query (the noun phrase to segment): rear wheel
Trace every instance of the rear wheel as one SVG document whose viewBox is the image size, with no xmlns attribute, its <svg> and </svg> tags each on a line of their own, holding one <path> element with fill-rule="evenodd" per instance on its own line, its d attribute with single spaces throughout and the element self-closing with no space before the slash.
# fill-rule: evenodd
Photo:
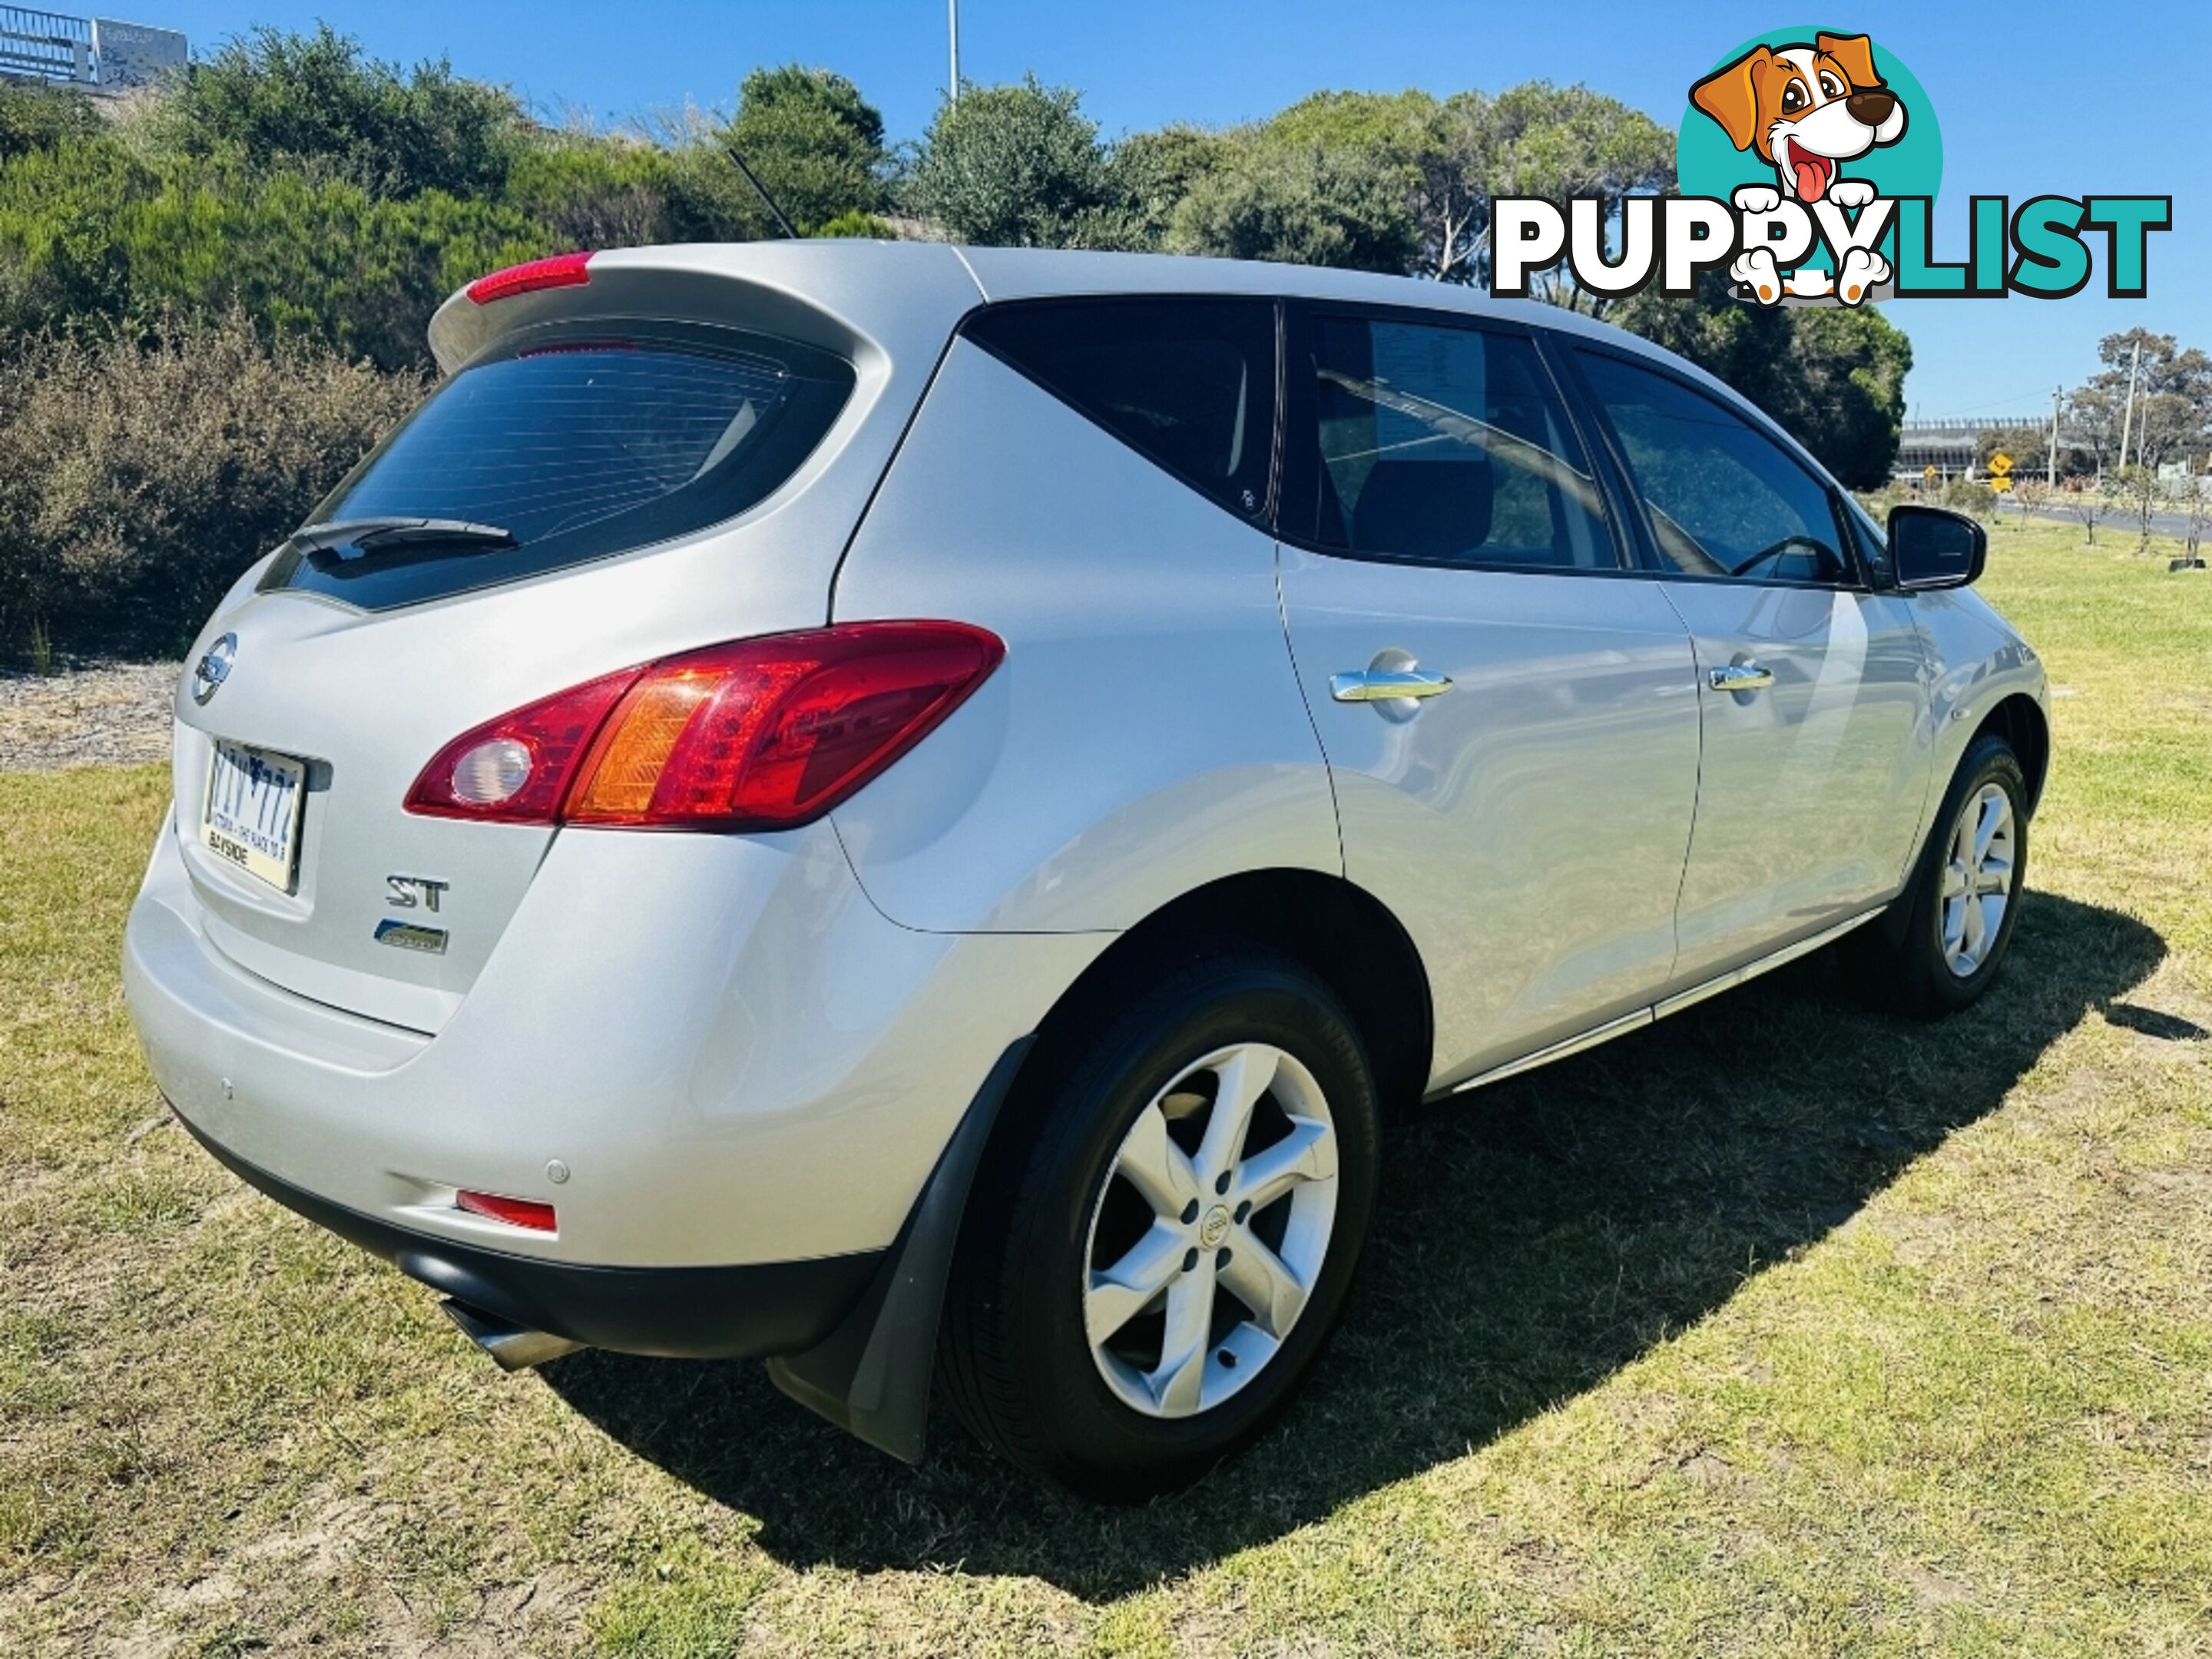
<svg viewBox="0 0 2212 1659">
<path fill-rule="evenodd" d="M 1888 915 L 1846 939 L 1845 963 L 1863 994 L 1884 1006 L 1923 1018 L 1935 1018 L 1964 1008 L 1979 998 L 1999 973 L 2017 919 L 2027 859 L 2027 788 L 2023 771 L 2008 741 L 1994 732 L 1977 738 L 1963 757 L 1911 883 Z"/>
<path fill-rule="evenodd" d="M 954 1406 L 979 1437 L 1021 1464 L 1094 1497 L 1128 1502 L 1184 1484 L 1263 1431 L 1318 1358 L 1340 1310 L 1372 1206 L 1378 1133 L 1371 1069 L 1349 1018 L 1326 988 L 1289 958 L 1242 951 L 1187 966 L 1061 1047 L 1065 1057 L 1007 1125 L 980 1180 L 947 1310 L 945 1364 Z"/>
</svg>

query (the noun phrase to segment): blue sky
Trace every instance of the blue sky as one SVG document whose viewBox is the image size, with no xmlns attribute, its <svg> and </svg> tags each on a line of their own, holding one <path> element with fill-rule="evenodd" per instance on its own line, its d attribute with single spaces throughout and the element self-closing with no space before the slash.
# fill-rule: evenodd
<svg viewBox="0 0 2212 1659">
<path fill-rule="evenodd" d="M 1674 125 L 1692 81 L 1740 39 L 1801 19 L 1874 37 L 1911 66 L 1936 108 L 1947 149 L 1938 253 L 1961 258 L 1969 194 L 2147 193 L 2174 196 L 2176 228 L 2151 238 L 2149 298 L 2132 302 L 2104 299 L 2101 238 L 2093 289 L 2069 301 L 1892 301 L 1888 314 L 1913 337 L 1917 364 L 1906 388 L 1915 415 L 2047 410 L 2051 388 L 2092 373 L 2100 335 L 2139 324 L 2212 347 L 2212 139 L 2201 117 L 2204 66 L 2212 58 L 2212 6 L 2195 2 L 1962 5 L 1950 0 L 1839 7 L 1824 18 L 1791 8 L 1640 3 L 1443 3 L 1437 0 L 962 0 L 963 72 L 972 81 L 1011 81 L 1026 71 L 1077 88 L 1109 135 L 1180 118 L 1218 125 L 1264 115 L 1316 88 L 1493 90 L 1530 78 L 1586 82 Z M 894 139 L 918 137 L 946 84 L 945 0 L 541 0 L 531 5 L 422 0 L 335 0 L 294 9 L 244 0 L 118 0 L 119 14 L 184 29 L 199 48 L 258 21 L 302 27 L 320 16 L 391 58 L 449 55 L 462 73 L 510 84 L 532 100 L 582 104 L 605 118 L 684 100 L 726 105 L 748 67 L 796 60 L 846 73 L 883 109 Z"/>
</svg>

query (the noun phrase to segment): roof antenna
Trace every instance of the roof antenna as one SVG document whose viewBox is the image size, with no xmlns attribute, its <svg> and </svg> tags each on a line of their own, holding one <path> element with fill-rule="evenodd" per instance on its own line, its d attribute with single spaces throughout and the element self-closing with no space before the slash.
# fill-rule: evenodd
<svg viewBox="0 0 2212 1659">
<path fill-rule="evenodd" d="M 726 154 L 757 194 L 785 238 L 799 240 L 799 234 L 790 221 L 744 161 L 733 144 L 726 143 L 723 147 Z"/>
</svg>

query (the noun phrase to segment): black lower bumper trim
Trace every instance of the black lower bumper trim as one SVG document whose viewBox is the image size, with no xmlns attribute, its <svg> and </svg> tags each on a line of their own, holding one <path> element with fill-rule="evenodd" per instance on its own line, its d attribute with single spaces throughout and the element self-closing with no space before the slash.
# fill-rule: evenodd
<svg viewBox="0 0 2212 1659">
<path fill-rule="evenodd" d="M 369 1251 L 446 1295 L 514 1322 L 592 1346 L 642 1355 L 676 1358 L 760 1358 L 801 1352 L 824 1340 L 860 1298 L 885 1254 L 881 1250 L 811 1260 L 737 1266 L 647 1267 L 576 1265 L 526 1257 L 412 1231 L 307 1193 L 241 1158 L 204 1133 L 179 1113 L 179 1120 L 209 1152 L 244 1181 L 307 1218 Z"/>
</svg>

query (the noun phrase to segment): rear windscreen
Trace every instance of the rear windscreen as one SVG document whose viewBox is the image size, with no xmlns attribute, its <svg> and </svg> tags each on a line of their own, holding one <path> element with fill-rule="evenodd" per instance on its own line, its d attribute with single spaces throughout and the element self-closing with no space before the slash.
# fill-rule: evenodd
<svg viewBox="0 0 2212 1659">
<path fill-rule="evenodd" d="M 628 325 L 614 334 L 568 325 L 518 337 L 462 369 L 364 460 L 312 514 L 311 525 L 448 520 L 477 527 L 468 538 L 320 538 L 333 545 L 287 544 L 261 586 L 319 591 L 366 609 L 388 608 L 551 571 L 700 530 L 744 512 L 790 477 L 833 422 L 854 384 L 851 366 L 836 356 L 786 341 L 720 328 Z"/>
</svg>

